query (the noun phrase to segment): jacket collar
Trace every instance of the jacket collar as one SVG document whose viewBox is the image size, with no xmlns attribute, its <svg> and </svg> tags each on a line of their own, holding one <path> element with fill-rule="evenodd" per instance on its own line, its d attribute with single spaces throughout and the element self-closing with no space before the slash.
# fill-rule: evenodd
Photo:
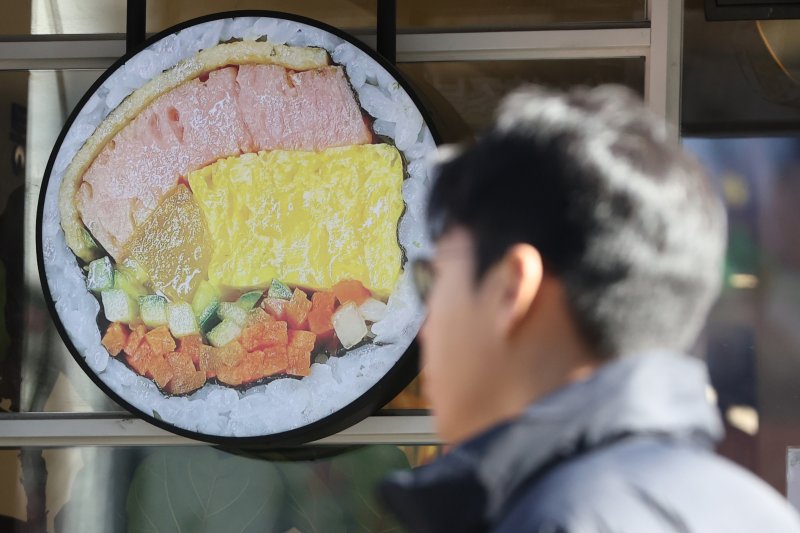
<svg viewBox="0 0 800 533">
<path fill-rule="evenodd" d="M 627 435 L 656 433 L 710 447 L 723 433 L 717 410 L 706 400 L 707 372 L 703 361 L 663 351 L 620 358 L 603 366 L 586 380 L 565 387 L 533 404 L 517 419 L 499 425 L 473 439 L 455 447 L 445 456 L 427 466 L 396 474 L 379 487 L 384 501 L 414 532 L 440 531 L 457 532 L 482 531 L 497 520 L 508 501 L 522 484 L 551 463 L 583 449 L 591 449 Z"/>
</svg>

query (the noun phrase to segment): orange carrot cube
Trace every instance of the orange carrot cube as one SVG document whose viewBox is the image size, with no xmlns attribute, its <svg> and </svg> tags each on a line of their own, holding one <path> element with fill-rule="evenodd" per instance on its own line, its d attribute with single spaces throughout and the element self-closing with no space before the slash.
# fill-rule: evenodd
<svg viewBox="0 0 800 533">
<path fill-rule="evenodd" d="M 160 355 L 153 355 L 148 366 L 147 377 L 153 379 L 162 390 L 166 390 L 169 383 L 172 379 L 174 375 L 173 371 L 170 365 L 164 357 Z"/>
<path fill-rule="evenodd" d="M 176 347 L 175 341 L 172 336 L 168 327 L 166 326 L 160 326 L 150 331 L 145 335 L 145 339 L 155 353 L 163 355 L 174 351 Z"/>
<path fill-rule="evenodd" d="M 353 302 L 358 306 L 371 296 L 371 292 L 358 280 L 341 280 L 332 289 L 341 305 L 349 302 Z"/>
<path fill-rule="evenodd" d="M 264 323 L 274 322 L 276 320 L 261 307 L 256 307 L 248 312 L 244 325 L 245 328 L 251 326 L 255 324 Z"/>
<path fill-rule="evenodd" d="M 308 326 L 310 331 L 318 335 L 323 335 L 333 330 L 332 317 L 334 310 L 336 299 L 334 292 L 321 291 L 313 294 L 312 299 L 312 307 L 308 315 Z"/>
<path fill-rule="evenodd" d="M 189 335 L 178 339 L 178 349 L 177 351 L 188 354 L 191 358 L 196 368 L 200 369 L 200 360 L 202 348 L 204 346 L 201 335 L 196 334 L 194 335 Z"/>
<path fill-rule="evenodd" d="M 245 357 L 246 352 L 240 343 L 236 339 L 223 346 L 216 349 L 213 353 L 215 357 L 214 360 L 214 367 L 218 370 L 223 366 L 232 367 L 236 366 Z"/>
<path fill-rule="evenodd" d="M 288 357 L 288 367 L 287 372 L 292 375 L 301 376 L 308 376 L 310 372 L 311 360 L 311 353 L 314 347 L 316 340 L 316 336 L 313 332 L 298 330 L 293 330 L 289 332 Z"/>
<path fill-rule="evenodd" d="M 263 352 L 263 358 L 262 363 L 263 373 L 265 376 L 269 376 L 286 372 L 289 365 L 288 352 L 287 346 L 283 345 L 277 345 L 266 348 Z"/>
<path fill-rule="evenodd" d="M 196 370 L 190 355 L 184 352 L 172 352 L 166 355 L 166 360 L 174 376 L 165 387 L 166 392 L 173 394 L 185 394 L 193 391 L 199 388 L 205 384 L 206 378 L 205 372 Z"/>
<path fill-rule="evenodd" d="M 130 332 L 126 325 L 115 321 L 114 323 L 110 324 L 106 332 L 101 341 L 103 345 L 108 351 L 111 356 L 117 356 L 126 346 Z"/>
<path fill-rule="evenodd" d="M 289 346 L 287 350 L 288 354 L 288 366 L 287 373 L 296 376 L 308 376 L 310 373 L 311 360 L 310 362 L 310 352 L 291 346 Z"/>
<path fill-rule="evenodd" d="M 217 349 L 215 347 L 203 344 L 198 348 L 198 360 L 195 364 L 199 371 L 205 372 L 206 377 L 209 379 L 216 377 L 216 367 L 217 357 L 215 353 Z"/>
<path fill-rule="evenodd" d="M 150 360 L 152 356 L 152 350 L 148 343 L 140 343 L 135 352 L 129 353 L 126 350 L 126 361 L 131 368 L 139 375 L 145 376 L 151 362 Z"/>
<path fill-rule="evenodd" d="M 252 325 L 243 329 L 239 340 L 243 348 L 247 351 L 252 351 L 264 348 L 273 345 L 284 345 L 288 344 L 288 338 L 287 323 L 282 321 L 274 321 L 272 322 L 265 322 Z"/>
<path fill-rule="evenodd" d="M 312 304 L 308 299 L 306 294 L 301 289 L 295 289 L 293 293 L 292 298 L 286 305 L 286 319 L 289 325 L 293 329 L 304 329 L 307 325 L 307 319 L 309 311 L 311 310 Z"/>
<path fill-rule="evenodd" d="M 203 343 L 202 337 L 199 333 L 182 337 L 178 341 L 178 351 L 191 353 L 194 350 L 198 349 Z"/>
<path fill-rule="evenodd" d="M 242 384 L 254 382 L 264 377 L 263 368 L 263 355 L 261 351 L 255 351 L 246 354 L 235 367 L 220 367 L 217 373 L 217 379 L 226 384 L 233 386 L 238 386 Z"/>
<path fill-rule="evenodd" d="M 286 308 L 289 301 L 276 298 L 265 298 L 261 304 L 261 308 L 265 310 L 272 317 L 277 320 L 286 320 Z"/>
<path fill-rule="evenodd" d="M 129 355 L 134 354 L 144 339 L 147 329 L 145 325 L 141 324 L 133 328 L 133 329 L 124 348 L 124 352 Z"/>
</svg>

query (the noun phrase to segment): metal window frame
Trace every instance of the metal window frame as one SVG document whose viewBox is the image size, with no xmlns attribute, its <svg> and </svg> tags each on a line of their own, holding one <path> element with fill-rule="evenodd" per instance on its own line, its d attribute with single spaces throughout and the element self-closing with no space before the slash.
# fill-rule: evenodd
<svg viewBox="0 0 800 533">
<path fill-rule="evenodd" d="M 431 33 L 406 33 L 397 35 L 397 62 L 500 60 L 584 59 L 591 58 L 648 57 L 651 51 L 651 29 L 647 27 L 630 28 L 508 31 Z M 62 40 L 50 38 L 15 41 L 0 41 L 0 70 L 57 69 L 105 69 L 126 52 L 126 42 L 123 36 L 110 35 L 97 38 L 81 38 L 84 36 Z M 377 38 L 372 34 L 354 35 L 374 49 Z"/>
<path fill-rule="evenodd" d="M 134 417 L 110 416 L 95 413 L 77 414 L 50 414 L 43 413 L 34 415 L 8 415 L 0 419 L 0 447 L 11 447 L 117 446 L 207 445 L 206 443 L 175 435 Z M 440 440 L 435 435 L 432 418 L 428 416 L 372 416 L 339 433 L 309 444 L 320 445 L 393 444 L 404 445 L 439 444 Z"/>
<path fill-rule="evenodd" d="M 647 8 L 649 22 L 640 27 L 522 31 L 465 32 L 400 34 L 396 37 L 397 62 L 504 60 L 588 59 L 638 57 L 645 59 L 645 99 L 652 110 L 672 124 L 673 135 L 677 140 L 680 109 L 680 90 L 683 2 L 679 0 L 649 0 Z M 121 446 L 206 445 L 201 442 L 179 437 L 135 418 L 94 413 L 58 414 L 41 413 L 34 415 L 7 415 L 0 417 L 0 448 L 31 446 L 41 447 L 98 445 Z M 30 38 L 0 41 L 0 70 L 105 69 L 126 52 L 125 36 L 49 36 L 42 40 Z M 310 444 L 323 445 L 375 444 L 382 443 L 413 445 L 436 444 L 441 442 L 435 433 L 432 416 L 384 416 L 377 414 L 337 434 Z M 375 46 L 375 34 L 356 35 L 371 46 Z"/>
</svg>

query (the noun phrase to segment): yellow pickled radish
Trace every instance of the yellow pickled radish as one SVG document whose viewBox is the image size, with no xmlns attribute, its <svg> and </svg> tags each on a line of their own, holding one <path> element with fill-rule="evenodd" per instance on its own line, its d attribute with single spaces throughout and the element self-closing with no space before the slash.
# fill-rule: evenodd
<svg viewBox="0 0 800 533">
<path fill-rule="evenodd" d="M 388 298 L 402 272 L 402 253 L 398 240 L 398 222 L 404 208 L 402 193 L 403 175 L 402 157 L 395 147 L 385 143 L 331 148 L 318 152 L 273 150 L 222 159 L 188 175 L 187 179 L 207 222 L 214 249 L 209 268 L 209 281 L 216 286 L 242 290 L 268 287 L 273 280 L 313 290 L 327 290 L 342 280 L 357 280 L 379 298 Z"/>
</svg>

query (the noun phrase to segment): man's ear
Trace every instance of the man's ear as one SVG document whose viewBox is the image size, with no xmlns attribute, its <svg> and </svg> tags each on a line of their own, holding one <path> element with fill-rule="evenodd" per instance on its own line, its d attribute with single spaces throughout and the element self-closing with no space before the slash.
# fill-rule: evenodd
<svg viewBox="0 0 800 533">
<path fill-rule="evenodd" d="M 493 281 L 491 290 L 495 293 L 490 297 L 494 300 L 496 324 L 499 333 L 505 337 L 513 334 L 527 317 L 541 286 L 543 275 L 543 266 L 541 256 L 536 248 L 528 244 L 516 244 L 509 249 L 493 270 Z"/>
</svg>

